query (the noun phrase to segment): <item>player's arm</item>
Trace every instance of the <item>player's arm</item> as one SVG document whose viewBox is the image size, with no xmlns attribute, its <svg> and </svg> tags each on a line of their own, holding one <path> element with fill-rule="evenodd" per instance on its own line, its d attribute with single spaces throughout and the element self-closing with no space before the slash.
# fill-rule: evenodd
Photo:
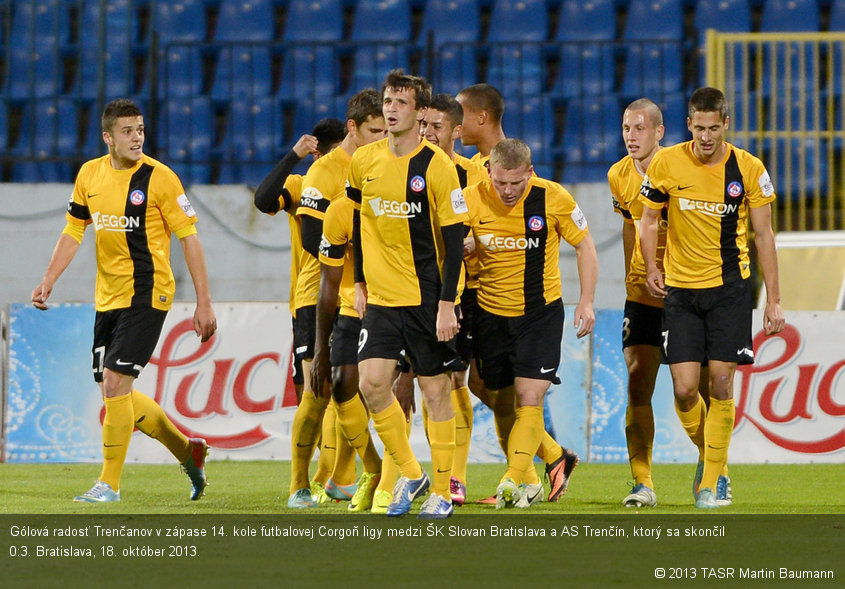
<svg viewBox="0 0 845 589">
<path fill-rule="evenodd" d="M 186 264 L 191 275 L 197 300 L 193 321 L 194 330 L 204 343 L 215 333 L 217 326 L 210 293 L 204 250 L 193 226 L 189 226 L 187 235 L 176 232 L 182 246 Z"/>
<path fill-rule="evenodd" d="M 31 299 L 33 306 L 41 310 L 47 310 L 46 302 L 51 294 L 54 284 L 69 265 L 78 250 L 84 231 L 84 227 L 68 223 L 57 242 L 45 273 L 41 281 L 32 291 Z"/>
<path fill-rule="evenodd" d="M 667 294 L 662 274 L 657 264 L 656 257 L 658 236 L 659 210 L 645 206 L 643 210 L 640 226 L 640 243 L 647 274 L 646 285 L 649 292 L 655 297 L 662 298 Z"/>
<path fill-rule="evenodd" d="M 777 334 L 785 328 L 785 318 L 780 301 L 779 278 L 778 266 L 774 236 L 771 220 L 771 205 L 767 204 L 763 206 L 750 208 L 750 217 L 755 233 L 755 242 L 759 263 L 763 274 L 767 298 L 763 321 L 766 335 Z"/>
<path fill-rule="evenodd" d="M 458 323 L 454 308 L 460 274 L 463 267 L 464 237 L 466 232 L 466 226 L 462 223 L 457 223 L 440 228 L 444 244 L 444 261 L 441 292 L 438 306 L 437 323 L 437 336 L 439 341 L 448 341 L 458 333 Z"/>
<path fill-rule="evenodd" d="M 598 257 L 592 236 L 588 231 L 583 239 L 575 246 L 577 266 L 580 285 L 580 298 L 575 310 L 574 323 L 577 330 L 577 337 L 580 338 L 592 332 L 595 325 L 594 299 L 598 275 Z"/>
<path fill-rule="evenodd" d="M 316 153 L 317 141 L 316 137 L 304 134 L 293 147 L 277 164 L 265 178 L 257 189 L 254 195 L 254 205 L 262 212 L 273 215 L 283 208 L 287 211 L 292 200 L 284 185 L 286 180 L 296 165 L 309 153 Z M 285 206 L 281 207 L 280 195 L 284 198 Z"/>
<path fill-rule="evenodd" d="M 622 237 L 624 257 L 624 268 L 625 276 L 627 276 L 630 270 L 633 253 L 635 246 L 636 233 L 634 224 L 625 220 L 623 223 Z"/>
</svg>

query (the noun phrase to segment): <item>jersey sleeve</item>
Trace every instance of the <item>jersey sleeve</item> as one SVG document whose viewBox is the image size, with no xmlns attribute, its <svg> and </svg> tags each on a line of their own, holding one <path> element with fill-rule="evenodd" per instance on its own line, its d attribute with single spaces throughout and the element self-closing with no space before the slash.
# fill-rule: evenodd
<svg viewBox="0 0 845 589">
<path fill-rule="evenodd" d="M 660 150 L 655 155 L 648 168 L 648 172 L 643 181 L 640 191 L 639 199 L 646 207 L 657 210 L 661 209 L 668 200 L 670 191 L 671 177 L 670 171 L 664 157 L 662 157 L 664 150 Z"/>
<path fill-rule="evenodd" d="M 325 215 L 323 226 L 323 233 L 319 249 L 319 261 L 327 265 L 337 267 L 343 266 L 348 242 L 351 240 L 353 207 L 344 200 L 340 199 L 332 203 L 328 208 Z"/>
<path fill-rule="evenodd" d="M 88 175 L 88 163 L 80 169 L 75 182 L 74 188 L 68 203 L 66 217 L 68 224 L 85 228 L 92 222 L 91 216 L 87 200 L 87 193 L 85 189 L 85 185 Z"/>
<path fill-rule="evenodd" d="M 171 232 L 180 232 L 188 226 L 197 222 L 197 216 L 191 204 L 177 175 L 166 167 L 156 167 L 152 180 L 155 184 L 156 204 L 161 212 L 167 226 Z"/>
<path fill-rule="evenodd" d="M 336 183 L 331 176 L 329 166 L 319 165 L 319 161 L 311 166 L 302 181 L 302 191 L 299 206 L 295 213 L 300 216 L 309 216 L 319 219 L 323 218 L 333 197 L 332 188 Z"/>
<path fill-rule="evenodd" d="M 552 191 L 554 207 L 553 214 L 559 235 L 571 245 L 575 246 L 582 241 L 588 232 L 588 224 L 585 216 L 575 200 L 565 188 L 561 187 Z"/>
<path fill-rule="evenodd" d="M 749 180 L 746 184 L 746 198 L 750 207 L 755 208 L 767 205 L 776 199 L 773 183 L 762 161 L 756 157 L 749 154 L 750 160 L 749 170 L 750 176 Z"/>
<path fill-rule="evenodd" d="M 633 218 L 629 208 L 622 195 L 621 178 L 614 165 L 608 172 L 607 177 L 611 195 L 612 204 L 614 212 L 622 216 L 625 223 L 633 223 Z"/>
<path fill-rule="evenodd" d="M 467 205 L 463 195 L 455 165 L 441 152 L 432 162 L 429 170 L 427 182 L 431 189 L 435 206 L 438 223 L 441 227 L 467 222 Z"/>
</svg>

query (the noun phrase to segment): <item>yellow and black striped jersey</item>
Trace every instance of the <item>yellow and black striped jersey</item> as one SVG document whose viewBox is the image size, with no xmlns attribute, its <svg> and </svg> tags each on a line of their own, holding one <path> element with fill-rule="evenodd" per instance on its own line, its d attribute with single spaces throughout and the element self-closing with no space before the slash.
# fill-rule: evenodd
<svg viewBox="0 0 845 589">
<path fill-rule="evenodd" d="M 614 210 L 622 216 L 625 223 L 631 224 L 634 228 L 635 239 L 630 264 L 626 277 L 626 295 L 628 300 L 651 306 L 663 307 L 662 299 L 651 296 L 646 287 L 646 269 L 639 240 L 643 203 L 638 199 L 644 176 L 639 169 L 634 159 L 627 155 L 609 169 L 607 176 L 612 198 Z M 666 207 L 661 212 L 661 218 L 658 228 L 658 239 L 656 260 L 662 273 L 666 239 Z"/>
<path fill-rule="evenodd" d="M 717 165 L 709 166 L 701 162 L 693 153 L 693 141 L 658 150 L 654 157 L 642 186 L 640 198 L 645 206 L 658 210 L 668 203 L 668 229 L 665 257 L 665 283 L 670 286 L 696 289 L 715 287 L 750 277 L 748 247 L 748 225 L 749 207 L 765 206 L 776 198 L 770 177 L 761 161 L 746 151 L 727 143 L 724 158 Z"/>
<path fill-rule="evenodd" d="M 291 314 L 295 318 L 295 296 L 302 252 L 301 225 L 296 213 L 300 203 L 303 176 L 299 175 L 289 175 L 284 185 L 291 198 L 290 204 L 286 206 L 280 195 L 282 207 L 287 213 L 290 231 L 291 253 L 289 307 Z"/>
<path fill-rule="evenodd" d="M 353 222 L 354 204 L 350 199 L 342 198 L 332 202 L 326 211 L 323 226 L 323 234 L 320 246 L 319 257 L 320 262 L 330 266 L 343 267 L 343 273 L 339 290 L 339 314 L 357 318 L 358 314 L 354 307 L 355 294 L 352 239 L 353 239 Z"/>
<path fill-rule="evenodd" d="M 455 153 L 454 160 L 462 188 L 482 182 L 488 181 L 489 177 L 488 169 L 481 164 Z M 476 252 L 472 252 L 464 257 L 465 275 L 465 288 L 478 288 L 478 279 L 479 265 Z"/>
<path fill-rule="evenodd" d="M 322 220 L 330 203 L 345 194 L 345 188 L 351 157 L 343 148 L 335 148 L 329 153 L 321 157 L 312 164 L 303 179 L 300 205 L 297 211 L 297 216 L 309 216 Z M 300 258 L 300 269 L 295 294 L 296 308 L 307 306 L 316 305 L 319 294 L 320 268 L 319 259 L 303 249 Z"/>
<path fill-rule="evenodd" d="M 398 157 L 391 153 L 387 138 L 357 149 L 352 159 L 347 193 L 360 211 L 364 275 L 367 283 L 369 303 L 386 306 L 416 306 L 425 301 L 438 301 L 440 296 L 444 249 L 440 228 L 467 221 L 466 207 L 455 166 L 445 153 L 424 139 L 411 153 Z"/>
<path fill-rule="evenodd" d="M 581 242 L 588 232 L 586 219 L 570 193 L 562 185 L 532 175 L 521 199 L 510 208 L 504 205 L 490 182 L 484 182 L 467 188 L 465 192 L 470 215 L 470 222 L 480 262 L 478 304 L 489 312 L 504 316 L 521 316 L 562 298 L 561 277 L 559 267 L 559 250 L 561 238 L 574 246 Z"/>
<path fill-rule="evenodd" d="M 165 165 L 145 155 L 132 169 L 114 170 L 109 154 L 84 163 L 78 173 L 66 216 L 69 224 L 85 227 L 93 225 L 96 237 L 97 277 L 96 282 L 95 309 L 101 311 L 138 306 L 147 306 L 166 311 L 172 306 L 175 284 L 170 264 L 170 249 L 171 233 L 175 232 L 180 238 L 195 233 L 196 215 L 176 174 Z"/>
</svg>

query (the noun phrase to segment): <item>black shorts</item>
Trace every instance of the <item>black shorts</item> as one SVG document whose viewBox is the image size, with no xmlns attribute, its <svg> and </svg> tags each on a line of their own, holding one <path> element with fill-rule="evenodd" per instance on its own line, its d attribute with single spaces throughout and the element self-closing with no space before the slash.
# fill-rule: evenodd
<svg viewBox="0 0 845 589">
<path fill-rule="evenodd" d="M 360 318 L 342 315 L 337 315 L 334 322 L 333 330 L 331 335 L 330 354 L 330 362 L 333 367 L 348 365 L 357 365 L 358 359 L 358 346 L 362 322 Z"/>
<path fill-rule="evenodd" d="M 144 306 L 138 306 L 99 312 L 96 312 L 95 317 L 92 353 L 93 359 L 92 365 L 95 381 L 99 383 L 103 381 L 103 370 L 105 366 L 115 372 L 137 378 L 143 368 L 149 361 L 154 351 L 161 333 L 167 312 Z"/>
<path fill-rule="evenodd" d="M 460 309 L 460 329 L 457 336 L 456 343 L 456 347 L 458 355 L 464 365 L 468 366 L 475 354 L 475 348 L 474 329 L 478 306 L 477 301 L 477 289 L 472 289 L 466 288 L 461 296 Z"/>
<path fill-rule="evenodd" d="M 406 353 L 416 374 L 420 376 L 433 376 L 460 369 L 461 364 L 456 354 L 454 338 L 448 342 L 437 341 L 436 327 L 437 303 L 405 307 L 388 307 L 376 305 L 368 305 L 366 314 L 363 320 L 358 349 L 358 362 L 373 358 L 399 359 L 403 351 Z"/>
<path fill-rule="evenodd" d="M 293 322 L 294 328 L 293 344 L 294 356 L 300 363 L 300 369 L 302 360 L 308 360 L 313 359 L 316 333 L 316 305 L 312 305 L 299 308 L 296 311 L 296 317 Z"/>
<path fill-rule="evenodd" d="M 707 289 L 688 289 L 669 287 L 664 303 L 663 323 L 664 327 L 663 347 L 668 363 L 700 362 L 702 358 L 740 364 L 753 364 L 754 360 L 752 345 L 752 322 L 753 308 L 750 281 L 746 280 Z"/>
<path fill-rule="evenodd" d="M 622 330 L 622 345 L 623 349 L 630 346 L 639 345 L 647 345 L 661 348 L 663 342 L 662 329 L 662 308 L 627 300 L 625 300 L 624 315 Z"/>
<path fill-rule="evenodd" d="M 556 373 L 560 362 L 564 317 L 564 308 L 561 299 L 544 306 L 540 311 L 518 317 L 508 317 L 492 314 L 479 306 L 476 321 L 477 351 L 477 362 L 482 379 L 488 389 L 498 390 L 513 384 L 515 377 L 548 380 L 555 384 L 561 384 Z"/>
</svg>

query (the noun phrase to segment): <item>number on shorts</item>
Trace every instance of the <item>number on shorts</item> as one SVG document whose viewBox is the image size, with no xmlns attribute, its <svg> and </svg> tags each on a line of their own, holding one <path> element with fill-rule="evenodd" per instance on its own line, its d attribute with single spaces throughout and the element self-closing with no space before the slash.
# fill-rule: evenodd
<svg viewBox="0 0 845 589">
<path fill-rule="evenodd" d="M 666 331 L 662 331 L 663 341 L 663 345 L 664 355 L 668 355 L 668 344 L 669 330 L 664 330 Z"/>
<path fill-rule="evenodd" d="M 622 342 L 628 341 L 627 340 L 630 335 L 630 318 L 626 316 L 623 320 L 622 333 Z"/>
<path fill-rule="evenodd" d="M 99 346 L 92 351 L 98 359 L 97 362 L 98 367 L 97 370 L 98 373 L 102 373 L 104 370 L 104 366 L 105 346 Z"/>
<path fill-rule="evenodd" d="M 359 335 L 358 350 L 359 355 L 365 344 L 368 338 L 368 332 L 366 329 L 362 328 Z"/>
</svg>

